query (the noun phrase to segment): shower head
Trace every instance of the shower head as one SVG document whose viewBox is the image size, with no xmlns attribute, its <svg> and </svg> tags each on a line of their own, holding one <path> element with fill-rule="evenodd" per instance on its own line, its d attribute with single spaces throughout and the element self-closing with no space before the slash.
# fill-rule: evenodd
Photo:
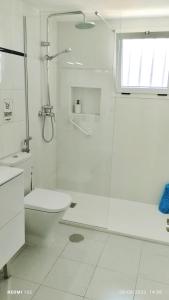
<svg viewBox="0 0 169 300">
<path fill-rule="evenodd" d="M 49 26 L 49 19 L 52 17 L 54 17 L 68 15 L 82 15 L 83 17 L 83 21 L 76 24 L 75 27 L 79 29 L 89 29 L 94 27 L 97 25 L 93 22 L 88 22 L 86 21 L 86 17 L 84 13 L 82 12 L 84 11 L 69 11 L 67 12 L 53 13 L 49 15 L 48 14 L 47 21 L 47 26 Z"/>
<path fill-rule="evenodd" d="M 83 16 L 83 21 L 76 24 L 75 25 L 76 28 L 79 29 L 90 29 L 95 27 L 97 25 L 93 22 L 88 22 L 86 21 L 86 17 L 84 13 L 82 11 L 81 13 Z"/>
<path fill-rule="evenodd" d="M 97 25 L 93 22 L 88 22 L 84 21 L 79 23 L 78 23 L 74 26 L 78 29 L 90 29 L 95 27 Z"/>
<path fill-rule="evenodd" d="M 68 53 L 72 51 L 72 49 L 71 48 L 68 48 L 64 49 L 65 50 L 59 52 L 54 55 L 51 56 L 47 55 L 46 54 L 45 59 L 50 60 L 50 61 L 62 54 Z"/>
</svg>

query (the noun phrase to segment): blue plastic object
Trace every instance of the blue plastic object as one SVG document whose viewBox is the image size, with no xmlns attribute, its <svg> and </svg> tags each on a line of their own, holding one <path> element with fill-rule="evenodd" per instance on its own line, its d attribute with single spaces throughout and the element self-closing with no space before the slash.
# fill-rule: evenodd
<svg viewBox="0 0 169 300">
<path fill-rule="evenodd" d="M 159 208 L 160 212 L 164 213 L 165 214 L 169 214 L 169 184 L 166 184 L 165 187 L 164 192 L 162 196 L 160 201 Z"/>
</svg>

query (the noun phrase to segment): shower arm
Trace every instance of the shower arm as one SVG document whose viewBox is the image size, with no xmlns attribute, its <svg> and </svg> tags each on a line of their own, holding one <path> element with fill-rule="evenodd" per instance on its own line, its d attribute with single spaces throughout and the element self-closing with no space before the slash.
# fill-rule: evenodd
<svg viewBox="0 0 169 300">
<path fill-rule="evenodd" d="M 47 30 L 46 36 L 47 48 L 47 55 L 49 58 L 49 44 L 50 46 L 49 41 L 49 20 L 54 17 L 62 16 L 67 15 L 81 15 L 83 16 L 83 20 L 85 24 L 86 18 L 85 14 L 81 11 L 70 11 L 70 12 L 54 13 L 51 14 L 47 16 L 46 30 Z"/>
<path fill-rule="evenodd" d="M 82 15 L 84 19 L 84 23 L 86 19 L 86 18 L 85 14 L 81 11 L 71 11 L 69 12 L 57 13 L 53 13 L 49 15 L 48 14 L 47 21 L 47 42 L 49 42 L 49 22 L 50 18 L 54 17 L 70 15 Z"/>
<path fill-rule="evenodd" d="M 69 12 L 57 13 L 53 13 L 49 15 L 48 14 L 48 19 L 50 19 L 52 17 L 66 15 L 75 15 L 80 14 L 84 16 L 85 18 L 85 14 L 81 11 L 71 11 Z"/>
<path fill-rule="evenodd" d="M 82 15 L 84 19 L 85 22 L 85 14 L 81 11 L 71 11 L 69 12 L 57 13 L 53 13 L 47 16 L 46 27 L 46 37 L 47 47 L 46 58 L 49 58 L 49 59 L 46 60 L 47 68 L 47 77 L 50 75 L 48 75 L 49 73 L 49 60 L 50 62 L 49 50 L 50 43 L 49 42 L 49 20 L 54 17 L 66 15 Z M 50 100 L 49 89 L 48 92 L 48 105 L 51 105 Z"/>
</svg>

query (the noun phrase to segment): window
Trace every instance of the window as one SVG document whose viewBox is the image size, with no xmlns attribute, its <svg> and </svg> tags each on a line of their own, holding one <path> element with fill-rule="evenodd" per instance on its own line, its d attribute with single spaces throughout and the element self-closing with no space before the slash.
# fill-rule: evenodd
<svg viewBox="0 0 169 300">
<path fill-rule="evenodd" d="M 122 92 L 133 92 L 138 91 L 147 92 L 164 93 L 168 93 L 169 71 L 169 32 L 165 32 L 153 33 L 148 32 L 144 33 L 117 34 L 117 88 Z"/>
</svg>

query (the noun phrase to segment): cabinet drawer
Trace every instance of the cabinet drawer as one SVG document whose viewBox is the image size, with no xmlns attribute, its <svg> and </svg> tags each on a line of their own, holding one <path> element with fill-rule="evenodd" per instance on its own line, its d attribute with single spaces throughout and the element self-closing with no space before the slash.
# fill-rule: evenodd
<svg viewBox="0 0 169 300">
<path fill-rule="evenodd" d="M 0 230 L 0 269 L 9 261 L 24 244 L 25 242 L 25 231 L 24 210 L 21 212 L 12 220 Z"/>
<path fill-rule="evenodd" d="M 24 191 L 23 174 L 20 174 L 20 175 L 11 180 L 3 185 L 0 186 L 0 229 L 7 223 L 17 215 L 24 207 Z"/>
</svg>

